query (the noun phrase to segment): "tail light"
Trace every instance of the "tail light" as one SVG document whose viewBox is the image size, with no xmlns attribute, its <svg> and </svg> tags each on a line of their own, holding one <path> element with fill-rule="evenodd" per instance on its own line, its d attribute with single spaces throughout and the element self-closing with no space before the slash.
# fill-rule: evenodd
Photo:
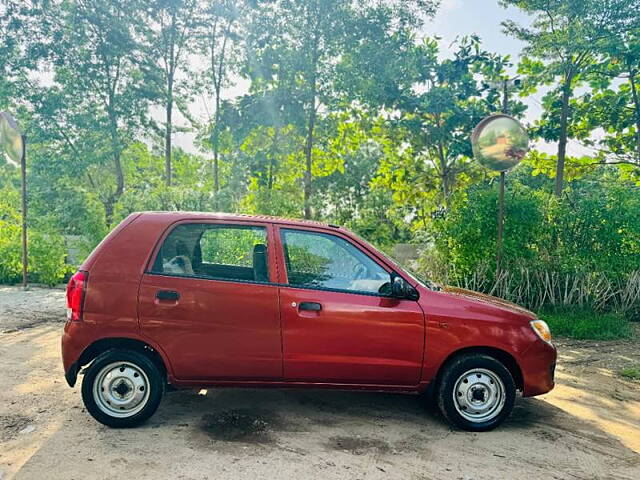
<svg viewBox="0 0 640 480">
<path fill-rule="evenodd" d="M 71 321 L 81 321 L 83 318 L 83 313 L 84 301 L 88 277 L 88 272 L 84 271 L 79 271 L 73 275 L 69 281 L 66 292 L 67 302 L 67 319 Z"/>
</svg>

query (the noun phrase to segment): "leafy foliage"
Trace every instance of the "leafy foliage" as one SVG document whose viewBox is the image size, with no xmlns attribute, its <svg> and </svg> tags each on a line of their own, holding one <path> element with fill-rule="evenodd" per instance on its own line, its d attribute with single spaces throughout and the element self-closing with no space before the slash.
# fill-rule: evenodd
<svg viewBox="0 0 640 480">
<path fill-rule="evenodd" d="M 490 182 L 475 185 L 457 195 L 450 211 L 431 222 L 428 232 L 433 240 L 432 247 L 425 252 L 421 261 L 423 273 L 444 283 L 450 283 L 504 297 L 533 309 L 576 306 L 598 310 L 614 310 L 634 314 L 640 304 L 640 286 L 637 275 L 640 268 L 640 221 L 637 188 L 614 170 L 601 169 L 595 174 L 570 182 L 562 203 L 549 193 L 549 179 L 543 189 L 528 175 L 530 167 L 523 165 L 509 178 L 505 209 L 505 239 L 502 271 L 496 272 L 495 261 L 496 251 L 497 187 Z"/>
<path fill-rule="evenodd" d="M 421 269 L 437 279 L 496 293 L 535 307 L 576 305 L 603 310 L 619 309 L 628 317 L 638 311 L 639 236 L 640 134 L 638 0 L 502 0 L 533 16 L 529 27 L 507 22 L 504 30 L 526 43 L 517 67 L 522 80 L 518 92 L 522 98 L 543 91 L 542 116 L 529 127 L 530 136 L 558 144 L 555 156 L 535 150 L 507 178 L 504 271 L 495 277 L 497 179 L 473 160 L 468 138 L 480 118 L 505 109 L 521 119 L 527 107 L 511 90 L 504 100 L 502 90 L 515 60 L 485 48 L 473 32 L 465 32 L 446 54 L 439 40 L 425 35 L 424 22 L 436 12 L 437 0 L 382 1 L 310 0 L 237 1 L 223 0 L 53 0 L 45 2 L 0 1 L 0 109 L 15 112 L 29 139 L 28 175 L 33 278 L 50 284 L 65 277 L 65 243 L 80 236 L 81 258 L 120 220 L 135 210 L 227 211 L 313 218 L 347 226 L 387 251 L 399 242 L 425 245 Z M 0 281 L 16 281 L 19 271 L 18 175 L 0 159 Z M 596 154 L 573 158 L 565 150 L 570 139 L 593 147 Z M 196 148 L 188 153 L 172 144 L 175 132 L 190 132 Z M 206 116 L 195 111 L 193 99 L 204 99 Z M 239 94 L 229 88 L 240 82 L 247 87 Z"/>
<path fill-rule="evenodd" d="M 14 206 L 20 202 L 17 192 L 5 188 L 0 190 L 0 239 L 0 283 L 16 283 L 22 280 L 22 260 L 21 220 L 19 212 Z M 29 277 L 32 282 L 42 283 L 52 285 L 56 284 L 73 268 L 65 263 L 66 251 L 63 237 L 52 229 L 42 227 L 30 230 L 28 239 L 30 246 L 28 260 L 30 266 L 34 274 Z"/>
</svg>

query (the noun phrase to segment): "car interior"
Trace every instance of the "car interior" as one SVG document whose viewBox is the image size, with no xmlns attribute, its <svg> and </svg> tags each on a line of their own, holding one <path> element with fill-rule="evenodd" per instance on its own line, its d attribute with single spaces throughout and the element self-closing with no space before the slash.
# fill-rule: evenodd
<svg viewBox="0 0 640 480">
<path fill-rule="evenodd" d="M 201 241 L 207 227 L 202 225 L 186 225 L 176 227 L 166 239 L 151 272 L 184 276 L 192 276 L 222 279 L 265 282 L 269 281 L 268 271 L 267 246 L 261 242 L 253 245 L 251 253 L 251 266 L 215 263 L 208 262 L 203 260 Z"/>
</svg>

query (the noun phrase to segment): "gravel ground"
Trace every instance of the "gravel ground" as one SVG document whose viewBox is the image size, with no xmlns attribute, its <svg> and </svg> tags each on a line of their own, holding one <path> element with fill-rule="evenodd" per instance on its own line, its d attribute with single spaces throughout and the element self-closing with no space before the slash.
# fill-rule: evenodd
<svg viewBox="0 0 640 480">
<path fill-rule="evenodd" d="M 224 389 L 168 393 L 155 416 L 141 428 L 115 431 L 96 423 L 83 409 L 78 386 L 69 389 L 63 378 L 58 344 L 64 316 L 64 291 L 37 289 L 25 292 L 17 288 L 1 287 L 0 292 L 0 360 L 0 479 L 172 478 L 193 479 L 317 478 L 332 479 L 474 479 L 535 478 L 640 479 L 640 383 L 623 380 L 614 373 L 617 369 L 640 362 L 638 342 L 559 342 L 561 357 L 558 372 L 558 386 L 549 394 L 535 399 L 519 399 L 511 418 L 494 432 L 476 434 L 452 430 L 431 407 L 424 405 L 417 397 L 386 394 L 307 390 L 256 390 Z"/>
<path fill-rule="evenodd" d="M 0 286 L 0 333 L 8 333 L 21 329 L 30 328 L 45 322 L 66 322 L 65 290 L 62 286 L 58 288 L 47 288 L 30 286 L 26 291 L 20 287 Z"/>
</svg>

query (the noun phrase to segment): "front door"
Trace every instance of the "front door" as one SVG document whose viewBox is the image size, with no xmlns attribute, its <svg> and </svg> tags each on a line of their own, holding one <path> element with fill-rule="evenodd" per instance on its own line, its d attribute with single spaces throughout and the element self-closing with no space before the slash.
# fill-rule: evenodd
<svg viewBox="0 0 640 480">
<path fill-rule="evenodd" d="M 173 227 L 164 240 L 150 269 L 143 275 L 139 295 L 139 316 L 142 333 L 162 347 L 169 358 L 175 375 L 180 380 L 268 379 L 277 380 L 282 379 L 282 361 L 278 290 L 273 272 L 274 258 L 269 240 L 270 234 L 266 224 L 200 223 L 181 223 Z"/>
<path fill-rule="evenodd" d="M 378 293 L 380 286 L 389 280 L 389 272 L 346 237 L 339 234 L 330 234 L 312 229 L 291 229 L 279 228 L 279 233 L 286 276 L 283 280 L 288 285 L 280 287 L 280 300 L 283 332 L 284 376 L 287 381 L 305 381 L 309 382 L 408 386 L 418 384 L 420 380 L 424 345 L 424 314 L 416 301 L 393 299 Z"/>
</svg>

